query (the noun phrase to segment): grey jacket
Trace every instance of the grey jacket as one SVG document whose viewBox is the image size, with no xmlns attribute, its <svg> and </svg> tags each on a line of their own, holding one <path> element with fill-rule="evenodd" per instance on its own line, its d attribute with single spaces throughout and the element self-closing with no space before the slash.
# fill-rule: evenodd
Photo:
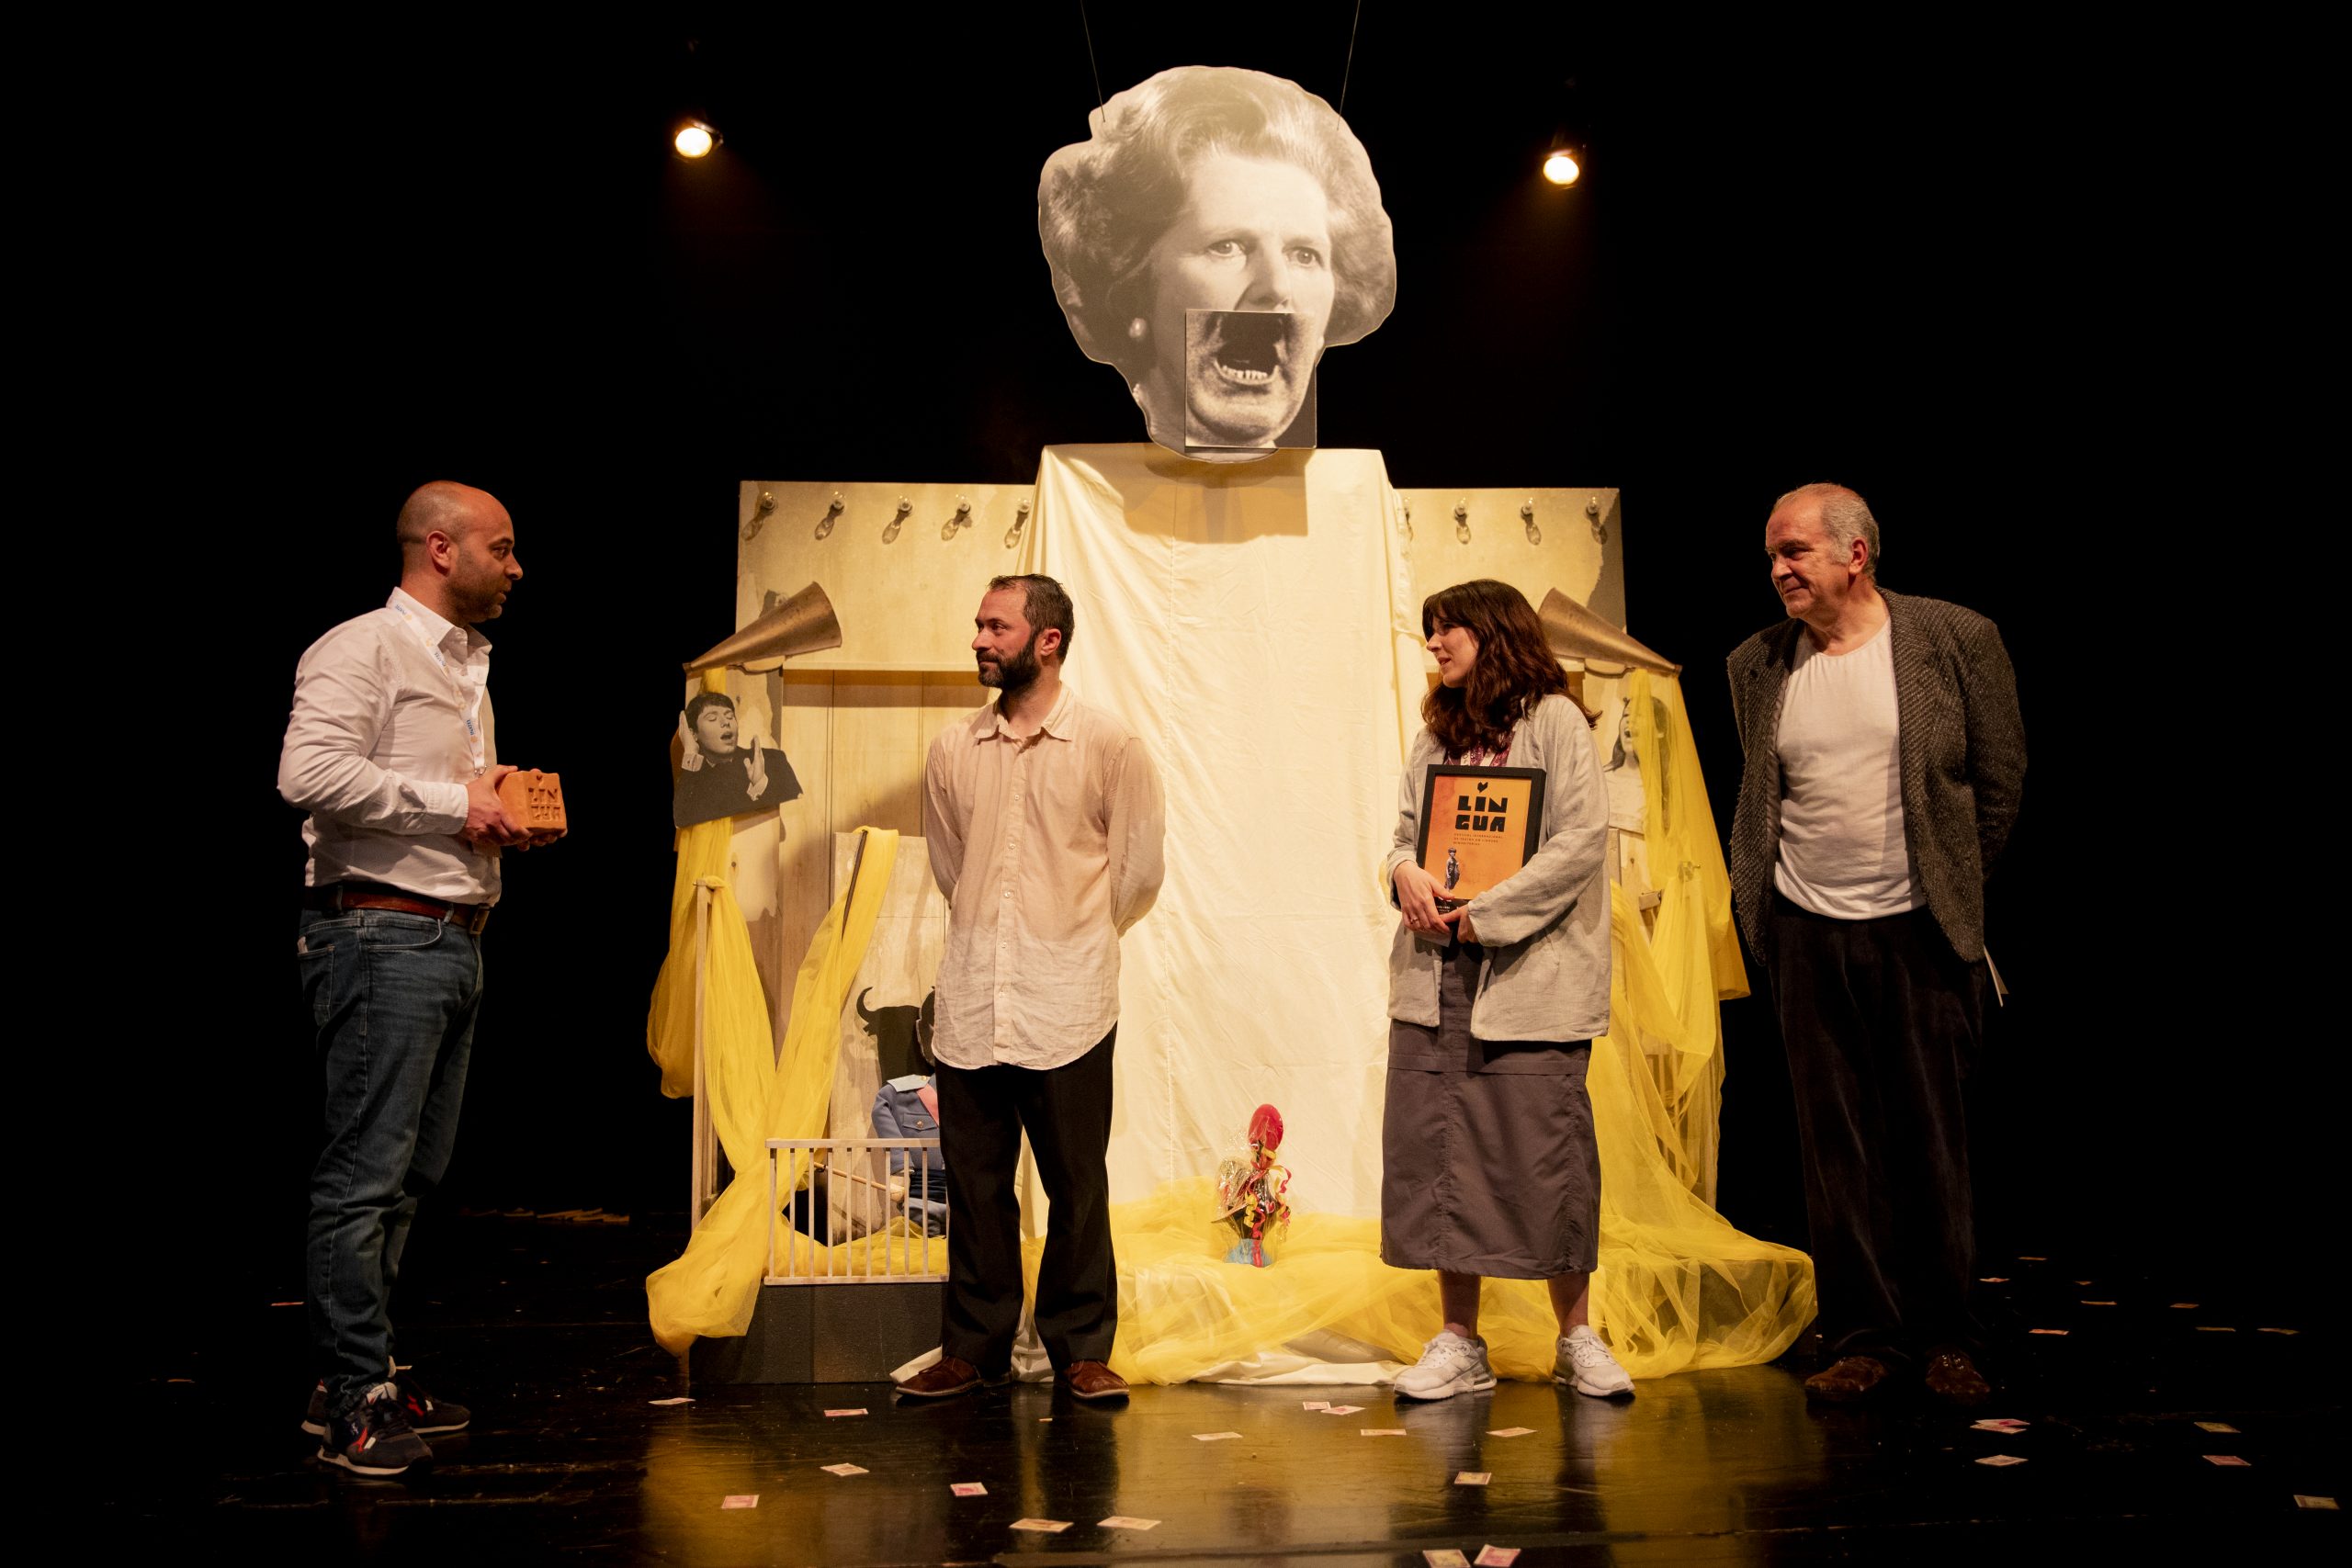
<svg viewBox="0 0 2352 1568">
<path fill-rule="evenodd" d="M 2015 823 L 2026 765 L 2025 740 L 2012 666 L 1992 621 L 1953 604 L 1881 590 L 1889 608 L 1892 660 L 1896 690 L 1901 781 L 1906 843 L 1930 911 L 1957 955 L 1972 962 L 1984 953 L 1984 882 Z M 1781 779 L 1777 743 L 1781 700 L 1804 627 L 1793 618 L 1760 632 L 1739 646 L 1727 659 L 1731 694 L 1746 761 L 1730 840 L 1729 869 L 1736 915 L 1752 951 L 1763 953 L 1763 924 L 1778 856 Z"/>
<path fill-rule="evenodd" d="M 1472 900 L 1466 909 L 1486 957 L 1472 1012 L 1471 1033 L 1483 1041 L 1584 1041 L 1608 1032 L 1611 1014 L 1610 890 L 1605 870 L 1606 805 L 1596 740 L 1580 710 L 1565 696 L 1545 697 L 1514 730 L 1508 766 L 1543 768 L 1546 775 L 1539 848 L 1519 873 Z M 1432 1028 L 1439 1022 L 1438 989 L 1444 946 L 1418 936 L 1400 923 L 1392 947 L 1390 1016 Z M 1398 825 L 1381 874 L 1393 904 L 1395 868 L 1414 859 L 1426 765 L 1443 760 L 1440 747 L 1425 728 L 1410 748 L 1400 787 Z"/>
</svg>

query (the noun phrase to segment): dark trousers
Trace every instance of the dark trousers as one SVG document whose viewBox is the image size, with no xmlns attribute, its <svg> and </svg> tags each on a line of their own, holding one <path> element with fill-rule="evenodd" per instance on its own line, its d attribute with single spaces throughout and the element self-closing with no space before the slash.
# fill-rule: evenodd
<svg viewBox="0 0 2352 1568">
<path fill-rule="evenodd" d="M 1871 1355 L 1898 1364 L 1945 1348 L 1973 1348 L 1976 1336 L 1967 1304 L 1975 1249 L 1962 1085 L 1981 1029 L 1982 964 L 1960 961 L 1927 908 L 1866 921 L 1832 919 L 1806 911 L 1775 893 L 1768 923 L 1766 969 L 1790 1064 L 1802 1151 L 1811 1248 L 1816 1268 L 1820 1325 L 1830 1356 Z"/>
<path fill-rule="evenodd" d="M 1038 1277 L 1035 1317 L 1039 1337 L 1057 1371 L 1079 1360 L 1108 1360 L 1116 1334 L 1117 1298 L 1105 1163 L 1111 1122 L 1114 1028 L 1084 1055 L 1062 1066 L 1042 1070 L 999 1065 L 971 1070 L 938 1064 L 939 1120 L 949 1200 L 949 1276 L 943 1308 L 942 1348 L 995 1377 L 1009 1368 L 1023 1296 L 1019 1208 L 1015 1182 L 1022 1133 L 1026 1130 L 1049 1204 L 1046 1239 Z"/>
</svg>

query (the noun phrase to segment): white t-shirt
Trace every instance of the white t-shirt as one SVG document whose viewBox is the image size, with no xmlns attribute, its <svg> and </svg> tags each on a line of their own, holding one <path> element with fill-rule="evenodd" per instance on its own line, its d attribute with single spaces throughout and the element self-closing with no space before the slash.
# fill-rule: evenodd
<svg viewBox="0 0 2352 1568">
<path fill-rule="evenodd" d="M 1776 740 L 1783 778 L 1776 887 L 1804 910 L 1838 919 L 1862 919 L 1903 913 L 1928 902 L 1914 873 L 1905 840 L 1899 756 L 1899 720 L 1888 626 L 1883 626 L 1867 642 L 1843 654 L 1826 655 L 1801 636 L 1794 665 L 1783 688 Z"/>
</svg>

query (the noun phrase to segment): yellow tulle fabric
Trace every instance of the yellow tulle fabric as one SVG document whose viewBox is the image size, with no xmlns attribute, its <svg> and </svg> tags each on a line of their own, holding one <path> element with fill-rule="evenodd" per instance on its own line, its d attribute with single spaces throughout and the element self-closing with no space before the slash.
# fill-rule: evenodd
<svg viewBox="0 0 2352 1568">
<path fill-rule="evenodd" d="M 1649 873 L 1661 896 L 1652 929 L 1630 895 L 1611 887 L 1612 1031 L 1594 1041 L 1588 1079 L 1602 1168 L 1600 1265 L 1591 1280 L 1590 1316 L 1635 1378 L 1767 1360 L 1785 1350 L 1815 1314 L 1813 1266 L 1803 1253 L 1745 1235 L 1712 1207 L 1723 1060 L 1717 1001 L 1747 991 L 1731 917 L 1729 886 L 1677 681 L 1637 672 L 1629 681 L 1635 746 L 1646 782 Z M 1303 1211 L 1266 1245 L 1274 1263 L 1265 1269 L 1224 1261 L 1235 1235 L 1215 1220 L 1214 1151 L 1203 1150 L 1201 1176 L 1163 1184 L 1144 1200 L 1112 1206 L 1121 1318 L 1112 1367 L 1139 1384 L 1365 1374 L 1369 1363 L 1412 1360 L 1442 1322 L 1434 1273 L 1390 1269 L 1380 1261 L 1378 1220 Z M 775 1136 L 820 1134 L 834 1066 L 837 1018 L 873 919 L 855 889 L 820 930 L 797 983 L 793 1035 L 775 1083 Z M 1487 1280 L 1480 1326 L 1498 1374 L 1524 1380 L 1551 1376 L 1557 1323 L 1541 1281 Z M 776 1223 L 775 1242 L 793 1274 L 944 1272 L 944 1241 L 911 1235 L 900 1220 L 886 1234 L 824 1247 Z M 656 1312 L 657 1334 L 741 1333 L 753 1292 L 742 1285 L 692 1322 Z M 765 1181 L 745 1204 L 733 1202 L 750 1183 L 732 1185 L 695 1239 L 724 1216 L 731 1246 L 758 1253 Z M 1024 1244 L 1025 1287 L 1034 1301 L 1043 1240 Z M 888 861 L 857 879 L 877 905 Z M 1377 1117 L 1356 1135 L 1377 1138 Z M 1294 1122 L 1312 1110 L 1284 1107 Z"/>
<path fill-rule="evenodd" d="M 765 1000 L 752 962 L 748 930 L 729 888 L 714 890 L 704 1004 L 705 1086 L 715 1130 L 734 1175 L 692 1234 L 684 1254 L 647 1279 L 650 1319 L 658 1342 L 682 1354 L 695 1337 L 741 1336 L 748 1327 L 764 1271 L 775 1217 L 769 1203 L 768 1138 L 822 1137 L 836 1066 L 841 1010 L 872 935 L 899 845 L 897 832 L 866 828 L 850 887 L 820 924 L 796 976 L 793 1009 L 782 1053 L 773 1052 Z M 654 1001 L 652 1054 L 663 1065 L 665 1082 L 683 1052 L 688 1093 L 692 1087 L 694 940 L 689 847 L 705 828 L 729 829 L 725 819 L 681 834 L 680 877 L 689 904 L 682 950 L 675 940 Z"/>
<path fill-rule="evenodd" d="M 647 1021 L 647 1049 L 661 1070 L 661 1091 L 666 1098 L 682 1099 L 693 1095 L 696 953 L 696 886 L 701 879 L 725 880 L 731 858 L 733 822 L 722 817 L 678 831 L 667 953 L 655 982 Z M 748 931 L 729 891 L 721 888 L 713 897 L 708 987 L 713 997 L 727 998 L 746 996 L 739 976 L 750 973 L 752 993 L 763 996 L 752 963 Z M 702 690 L 725 694 L 724 668 L 704 672 Z M 773 1043 L 763 1012 L 758 1032 Z M 707 1028 L 741 1021 L 713 1017 Z M 741 932 L 740 954 L 733 936 Z"/>
<path fill-rule="evenodd" d="M 1602 1169 L 1600 1263 L 1591 1281 L 1590 1314 L 1629 1372 L 1637 1377 L 1767 1360 L 1785 1350 L 1815 1314 L 1814 1272 L 1804 1253 L 1745 1235 L 1713 1208 L 1723 1060 L 1717 1001 L 1747 990 L 1730 908 L 1729 885 L 1677 680 L 1636 671 L 1628 682 L 1640 763 L 1646 782 L 1649 867 L 1662 897 L 1652 932 L 1632 897 L 1612 886 L 1612 1030 L 1594 1041 L 1588 1077 Z M 1377 1220 L 1302 1213 L 1268 1247 L 1275 1262 L 1263 1269 L 1224 1262 L 1233 1233 L 1212 1221 L 1213 1188 L 1205 1174 L 1113 1209 L 1122 1315 L 1113 1367 L 1136 1382 L 1277 1374 L 1297 1361 L 1342 1361 L 1363 1354 L 1410 1361 L 1442 1322 L 1434 1274 L 1389 1269 L 1379 1261 Z M 1533 1380 L 1551 1375 L 1557 1323 L 1541 1281 L 1487 1281 L 1480 1326 L 1498 1374 Z M 1032 1291 L 1042 1242 L 1026 1248 Z"/>
<path fill-rule="evenodd" d="M 892 1218 L 883 1229 L 848 1242 L 825 1246 L 787 1226 L 790 1212 L 780 1208 L 776 1230 L 778 1274 L 794 1279 L 853 1277 L 888 1280 L 946 1272 L 946 1239 L 943 1236 L 928 1236 L 903 1217 Z"/>
</svg>

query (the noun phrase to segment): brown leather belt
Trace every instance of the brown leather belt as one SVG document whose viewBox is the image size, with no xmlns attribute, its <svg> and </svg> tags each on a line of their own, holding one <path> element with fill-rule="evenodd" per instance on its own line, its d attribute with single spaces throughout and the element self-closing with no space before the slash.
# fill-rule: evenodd
<svg viewBox="0 0 2352 1568">
<path fill-rule="evenodd" d="M 483 931 L 494 905 L 469 906 L 424 897 L 381 885 L 346 882 L 305 889 L 304 908 L 334 912 L 354 909 L 381 909 L 431 917 L 476 935 Z"/>
</svg>

